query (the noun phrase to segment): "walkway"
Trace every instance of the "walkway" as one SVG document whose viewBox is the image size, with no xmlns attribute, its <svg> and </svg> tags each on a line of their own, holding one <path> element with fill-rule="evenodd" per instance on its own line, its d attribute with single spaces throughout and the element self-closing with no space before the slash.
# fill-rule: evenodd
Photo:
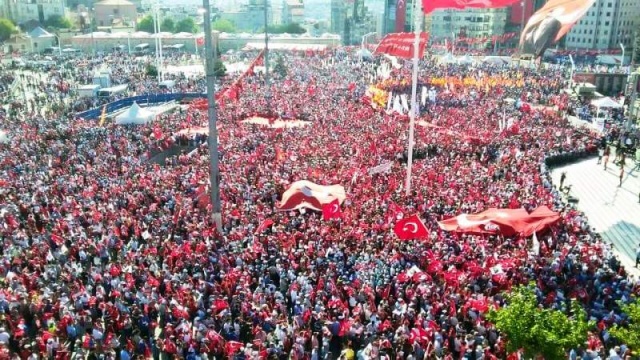
<svg viewBox="0 0 640 360">
<path fill-rule="evenodd" d="M 632 159 L 627 159 L 622 186 L 618 188 L 619 180 L 619 167 L 611 163 L 615 156 L 611 156 L 607 170 L 603 170 L 603 165 L 597 165 L 597 159 L 595 158 L 555 169 L 552 173 L 554 184 L 559 184 L 559 178 L 564 170 L 567 174 L 565 185 L 572 185 L 571 194 L 580 200 L 576 207 L 585 213 L 589 220 L 590 225 L 600 233 L 605 241 L 613 243 L 621 255 L 621 260 L 626 269 L 631 270 L 635 264 L 635 254 L 640 242 L 640 205 L 639 201 L 640 185 L 640 170 L 636 169 Z M 640 269 L 631 271 L 636 277 L 640 277 Z"/>
</svg>

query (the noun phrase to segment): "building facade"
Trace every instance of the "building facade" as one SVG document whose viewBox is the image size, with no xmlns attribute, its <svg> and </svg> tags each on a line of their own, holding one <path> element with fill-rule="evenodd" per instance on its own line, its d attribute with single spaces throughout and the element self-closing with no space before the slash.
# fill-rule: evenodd
<svg viewBox="0 0 640 360">
<path fill-rule="evenodd" d="M 576 23 L 565 37 L 565 47 L 568 49 L 620 49 L 620 43 L 627 49 L 631 49 L 634 41 L 634 33 L 640 22 L 640 5 L 637 0 L 597 0 L 580 21 Z"/>
<path fill-rule="evenodd" d="M 340 35 L 344 45 L 357 45 L 361 44 L 362 38 L 366 33 L 377 32 L 379 20 L 365 5 L 363 0 L 331 0 L 331 32 Z"/>
<path fill-rule="evenodd" d="M 221 18 L 231 21 L 235 26 L 238 31 L 253 32 L 261 32 L 265 27 L 265 21 L 264 17 L 265 5 L 264 1 L 260 0 L 250 0 L 248 4 L 243 5 L 239 9 L 230 11 L 225 11 L 220 14 Z M 267 3 L 267 24 L 273 24 L 273 8 Z"/>
<path fill-rule="evenodd" d="M 475 38 L 504 34 L 510 12 L 510 8 L 499 8 L 495 9 L 469 9 L 459 10 L 449 9 L 437 10 L 432 13 L 431 20 L 431 38 L 435 41 L 460 37 Z"/>
<path fill-rule="evenodd" d="M 121 23 L 128 23 L 135 22 L 137 18 L 137 12 L 136 5 L 127 0 L 103 0 L 94 4 L 94 17 L 97 27 L 106 26 L 111 26 L 114 21 Z"/>
<path fill-rule="evenodd" d="M 66 16 L 67 11 L 65 5 L 65 0 L 2 0 L 2 9 L 3 15 L 10 19 L 17 24 L 23 24 L 32 21 L 36 21 L 42 24 L 52 15 Z"/>
<path fill-rule="evenodd" d="M 299 0 L 284 0 L 282 4 L 281 11 L 281 18 L 280 20 L 281 24 L 300 23 L 304 22 L 304 3 Z"/>
</svg>

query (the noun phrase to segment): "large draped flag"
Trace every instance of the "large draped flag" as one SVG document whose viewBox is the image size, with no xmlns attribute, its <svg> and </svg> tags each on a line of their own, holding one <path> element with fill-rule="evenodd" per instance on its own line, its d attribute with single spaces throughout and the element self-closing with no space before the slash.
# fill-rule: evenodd
<svg viewBox="0 0 640 360">
<path fill-rule="evenodd" d="M 344 187 L 340 185 L 319 185 L 306 180 L 303 180 L 292 183 L 290 187 L 283 193 L 282 200 L 276 205 L 279 211 L 286 211 L 306 208 L 318 211 L 322 211 L 324 205 L 330 204 L 336 199 L 340 205 L 346 198 L 346 193 Z"/>
<path fill-rule="evenodd" d="M 381 41 L 376 48 L 375 53 L 378 54 L 382 53 L 387 55 L 399 57 L 407 59 L 413 58 L 414 54 L 415 33 L 392 33 L 385 36 Z M 420 33 L 419 46 L 419 58 L 423 57 L 426 45 L 428 42 L 429 34 L 425 32 Z"/>
<path fill-rule="evenodd" d="M 422 0 L 422 5 L 424 13 L 428 14 L 437 9 L 450 8 L 456 9 L 475 8 L 493 8 L 506 7 L 520 0 Z"/>
<path fill-rule="evenodd" d="M 596 0 L 550 0 L 539 10 L 531 16 L 521 34 L 520 43 L 521 54 L 527 54 L 537 57 L 541 56 L 547 48 L 561 39 L 582 16 L 593 6 Z"/>
<path fill-rule="evenodd" d="M 491 208 L 477 214 L 461 214 L 455 217 L 441 221 L 439 223 L 440 228 L 446 231 L 453 231 L 465 233 L 486 234 L 500 234 L 506 236 L 519 235 L 527 237 L 532 235 L 535 232 L 540 232 L 560 220 L 561 216 L 544 205 L 529 213 L 524 208 L 516 209 L 503 209 Z"/>
<path fill-rule="evenodd" d="M 429 233 L 427 228 L 417 215 L 413 215 L 413 216 L 400 220 L 395 224 L 394 229 L 395 234 L 402 240 L 408 240 L 422 238 L 427 237 Z"/>
</svg>

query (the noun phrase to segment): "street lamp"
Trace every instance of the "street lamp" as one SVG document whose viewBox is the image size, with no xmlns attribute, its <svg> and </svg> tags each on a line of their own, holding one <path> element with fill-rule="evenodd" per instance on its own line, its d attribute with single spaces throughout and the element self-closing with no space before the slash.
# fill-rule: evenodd
<svg viewBox="0 0 640 360">
<path fill-rule="evenodd" d="M 368 37 L 375 35 L 377 35 L 377 32 L 371 32 L 364 35 L 363 34 L 362 41 L 362 46 L 361 44 L 362 49 L 365 49 L 367 44 L 367 41 Z"/>
<path fill-rule="evenodd" d="M 622 51 L 621 66 L 624 66 L 625 58 L 625 48 L 623 44 L 621 43 L 619 44 Z"/>
<path fill-rule="evenodd" d="M 208 143 L 210 162 L 210 183 L 211 189 L 210 194 L 210 198 L 213 209 L 213 218 L 218 232 L 222 233 L 221 207 L 220 190 L 220 179 L 218 145 L 217 116 L 215 94 L 214 48 L 212 38 L 211 20 L 210 13 L 211 9 L 209 0 L 203 0 L 204 15 L 205 49 L 205 66 L 207 90 L 208 116 L 208 124 L 209 134 Z"/>
</svg>

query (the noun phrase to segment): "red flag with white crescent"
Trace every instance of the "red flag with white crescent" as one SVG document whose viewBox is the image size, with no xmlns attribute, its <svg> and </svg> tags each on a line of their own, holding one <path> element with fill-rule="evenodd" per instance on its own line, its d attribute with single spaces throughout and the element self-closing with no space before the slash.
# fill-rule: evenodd
<svg viewBox="0 0 640 360">
<path fill-rule="evenodd" d="M 338 199 L 336 199 L 331 202 L 332 203 L 326 204 L 322 207 L 322 212 L 323 220 L 327 221 L 333 219 L 337 219 L 341 218 L 342 213 Z"/>
<path fill-rule="evenodd" d="M 422 238 L 427 237 L 429 233 L 427 228 L 417 215 L 412 216 L 404 219 L 399 220 L 394 227 L 394 231 L 398 237 L 402 240 L 408 240 Z"/>
</svg>

